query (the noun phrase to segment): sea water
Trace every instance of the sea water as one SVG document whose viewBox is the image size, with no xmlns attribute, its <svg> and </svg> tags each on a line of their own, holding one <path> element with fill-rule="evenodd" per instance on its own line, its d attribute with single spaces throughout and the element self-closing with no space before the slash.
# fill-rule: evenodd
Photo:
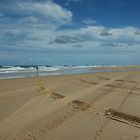
<svg viewBox="0 0 140 140">
<path fill-rule="evenodd" d="M 37 76 L 37 72 L 38 72 L 38 76 L 42 76 L 59 75 L 68 74 L 89 73 L 96 72 L 113 71 L 111 70 L 104 70 L 102 69 L 98 70 L 95 68 L 100 67 L 104 67 L 102 66 L 94 66 L 96 65 L 92 66 L 93 65 L 88 66 L 84 65 L 78 66 L 79 65 L 71 66 L 73 65 L 65 66 L 46 66 L 42 65 L 40 66 L 34 65 L 36 66 L 26 65 L 27 66 L 20 65 L 16 66 L 18 65 L 14 66 L 0 66 L 0 79 L 8 79 L 13 78 L 30 77 L 35 77 Z M 113 65 L 109 67 L 114 67 Z M 38 70 L 37 68 L 38 66 Z"/>
</svg>

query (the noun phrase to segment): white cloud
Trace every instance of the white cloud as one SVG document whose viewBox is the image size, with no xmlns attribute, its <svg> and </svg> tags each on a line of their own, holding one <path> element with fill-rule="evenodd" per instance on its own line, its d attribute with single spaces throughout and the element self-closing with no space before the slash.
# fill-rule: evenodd
<svg viewBox="0 0 140 140">
<path fill-rule="evenodd" d="M 88 26 L 86 27 L 81 29 L 82 33 L 83 32 L 92 39 L 95 39 L 99 41 L 109 41 L 124 42 L 131 42 L 140 43 L 140 37 L 137 33 L 137 36 L 135 33 L 138 29 L 139 28 L 131 27 L 115 28 L 107 28 L 104 26 Z M 105 35 L 102 35 L 103 34 Z"/>
<path fill-rule="evenodd" d="M 17 6 L 19 9 L 17 9 L 23 11 L 27 14 L 30 14 L 35 16 L 35 15 L 39 17 L 40 15 L 42 18 L 46 18 L 48 21 L 49 22 L 70 22 L 72 19 L 72 12 L 67 10 L 61 6 L 57 4 L 50 1 L 48 1 L 44 3 L 35 2 L 35 3 L 28 2 L 18 3 Z"/>
<path fill-rule="evenodd" d="M 72 12 L 64 8 L 60 5 L 55 3 L 52 1 L 44 1 L 40 2 L 36 0 L 36 1 L 31 0 L 29 1 L 16 1 L 13 5 L 9 6 L 9 10 L 3 10 L 0 15 L 6 24 L 0 23 L 0 31 L 1 29 L 0 38 L 0 44 L 13 44 L 21 47 L 26 46 L 43 47 L 47 47 L 51 48 L 55 47 L 78 46 L 84 46 L 79 48 L 85 48 L 91 43 L 95 45 L 100 46 L 100 44 L 108 45 L 117 46 L 117 44 L 140 44 L 140 29 L 135 27 L 110 28 L 99 24 L 97 21 L 91 19 L 87 19 L 83 21 L 86 24 L 84 28 L 70 29 L 60 30 L 59 31 L 57 27 L 64 24 L 69 24 L 72 20 Z M 3 12 L 8 12 L 14 14 L 19 14 L 19 16 L 15 16 L 5 17 L 6 14 Z"/>
<path fill-rule="evenodd" d="M 35 23 L 40 23 L 41 21 L 38 17 L 32 16 L 27 16 L 29 17 L 25 17 L 20 19 L 20 23 L 30 23 L 28 24 L 32 23 L 30 24 Z"/>
<path fill-rule="evenodd" d="M 84 1 L 82 0 L 65 0 L 65 4 L 64 2 L 65 5 L 69 5 L 73 3 L 82 3 Z"/>
<path fill-rule="evenodd" d="M 135 33 L 135 35 L 140 35 L 140 29 L 137 29 Z"/>
<path fill-rule="evenodd" d="M 0 2 L 0 21 L 1 21 L 0 25 L 4 24 L 3 23 L 8 25 L 9 26 L 15 24 L 18 26 L 26 26 L 23 24 L 32 24 L 32 26 L 36 25 L 38 26 L 42 24 L 46 24 L 47 26 L 49 25 L 54 27 L 52 28 L 56 28 L 62 25 L 71 23 L 73 15 L 73 13 L 69 10 L 66 9 L 60 5 L 56 3 L 51 0 L 38 0 L 40 1 L 34 0 L 23 0 L 25 1 L 19 0 L 8 0 L 10 1 L 6 3 L 4 2 Z"/>
<path fill-rule="evenodd" d="M 107 28 L 104 26 L 87 26 L 87 27 L 79 29 L 63 30 L 43 30 L 33 31 L 31 35 L 30 33 L 28 37 L 30 44 L 33 40 L 39 43 L 40 42 L 42 43 L 41 47 L 59 47 L 61 46 L 66 47 L 79 44 L 86 48 L 87 46 L 88 45 L 83 46 L 83 42 L 85 45 L 87 41 L 95 45 L 100 46 L 100 44 L 103 44 L 107 46 L 124 46 L 128 45 L 129 46 L 140 45 L 140 40 L 139 35 L 135 35 L 136 30 L 138 30 L 137 28 L 133 27 L 115 28 Z"/>
<path fill-rule="evenodd" d="M 83 20 L 83 24 L 84 23 L 88 25 L 95 25 L 99 24 L 99 22 L 95 20 L 89 18 L 85 20 Z"/>
<path fill-rule="evenodd" d="M 8 29 L 0 33 L 1 38 L 0 40 L 1 44 L 7 44 L 10 42 L 6 42 L 10 40 L 11 45 L 14 41 L 14 45 L 21 46 L 33 46 L 38 48 L 47 47 L 45 48 L 66 47 L 71 47 L 74 45 L 82 45 L 84 49 L 85 48 L 89 45 L 89 41 L 92 47 L 101 45 L 99 44 L 104 44 L 100 46 L 125 46 L 127 45 L 130 46 L 139 45 L 140 47 L 140 34 L 136 34 L 134 33 L 140 29 L 134 27 L 114 28 L 108 28 L 104 26 L 87 26 L 83 28 L 67 30 L 57 30 L 54 28 L 50 28 L 46 25 L 42 25 L 42 28 L 41 26 L 33 28 L 34 27 L 30 28 L 17 29 L 8 30 Z M 125 45 L 123 45 L 121 44 L 125 44 Z"/>
<path fill-rule="evenodd" d="M 73 2 L 82 2 L 82 0 L 68 0 L 66 1 Z"/>
</svg>

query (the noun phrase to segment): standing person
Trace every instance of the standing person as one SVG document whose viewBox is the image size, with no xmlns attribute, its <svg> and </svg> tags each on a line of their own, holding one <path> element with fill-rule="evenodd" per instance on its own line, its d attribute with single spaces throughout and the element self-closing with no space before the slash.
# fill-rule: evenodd
<svg viewBox="0 0 140 140">
<path fill-rule="evenodd" d="M 38 66 L 36 66 L 37 74 L 37 78 L 39 76 L 38 73 Z"/>
</svg>

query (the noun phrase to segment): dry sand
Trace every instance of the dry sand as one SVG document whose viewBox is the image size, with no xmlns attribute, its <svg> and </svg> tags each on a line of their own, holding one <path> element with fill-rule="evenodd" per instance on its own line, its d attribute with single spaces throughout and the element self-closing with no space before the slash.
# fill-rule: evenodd
<svg viewBox="0 0 140 140">
<path fill-rule="evenodd" d="M 4 80 L 0 80 L 0 140 L 140 140 L 140 71 L 129 71 L 127 72 L 113 72 L 86 74 L 68 75 L 60 76 L 56 76 L 37 78 L 27 78 Z"/>
</svg>

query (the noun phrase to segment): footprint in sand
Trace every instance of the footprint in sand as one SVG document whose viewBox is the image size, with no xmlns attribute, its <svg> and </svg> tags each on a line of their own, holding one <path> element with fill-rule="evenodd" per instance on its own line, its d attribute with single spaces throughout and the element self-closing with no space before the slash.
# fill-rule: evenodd
<svg viewBox="0 0 140 140">
<path fill-rule="evenodd" d="M 99 84 L 96 82 L 88 81 L 81 78 L 79 80 L 83 83 L 97 85 L 95 84 Z"/>
<path fill-rule="evenodd" d="M 50 92 L 50 90 L 46 89 L 46 86 L 44 81 L 37 81 L 37 85 L 36 85 L 35 89 L 37 92 L 37 93 L 41 94 L 45 94 Z"/>
<path fill-rule="evenodd" d="M 84 102 L 77 100 L 75 100 L 69 103 L 67 104 L 71 106 L 72 106 L 72 107 L 77 109 L 80 110 L 84 111 L 91 107 L 91 105 Z"/>
<path fill-rule="evenodd" d="M 91 140 L 95 140 L 99 139 L 104 132 L 106 128 L 110 121 L 111 120 L 107 118 L 104 123 L 104 124 L 101 125 L 100 129 L 96 132 L 94 136 L 89 139 Z"/>
<path fill-rule="evenodd" d="M 121 138 L 119 139 L 121 140 L 138 140 L 138 136 L 125 136 Z"/>
<path fill-rule="evenodd" d="M 54 92 L 51 94 L 51 98 L 54 98 L 52 99 L 57 100 L 65 97 L 65 96 L 58 94 Z"/>
</svg>

